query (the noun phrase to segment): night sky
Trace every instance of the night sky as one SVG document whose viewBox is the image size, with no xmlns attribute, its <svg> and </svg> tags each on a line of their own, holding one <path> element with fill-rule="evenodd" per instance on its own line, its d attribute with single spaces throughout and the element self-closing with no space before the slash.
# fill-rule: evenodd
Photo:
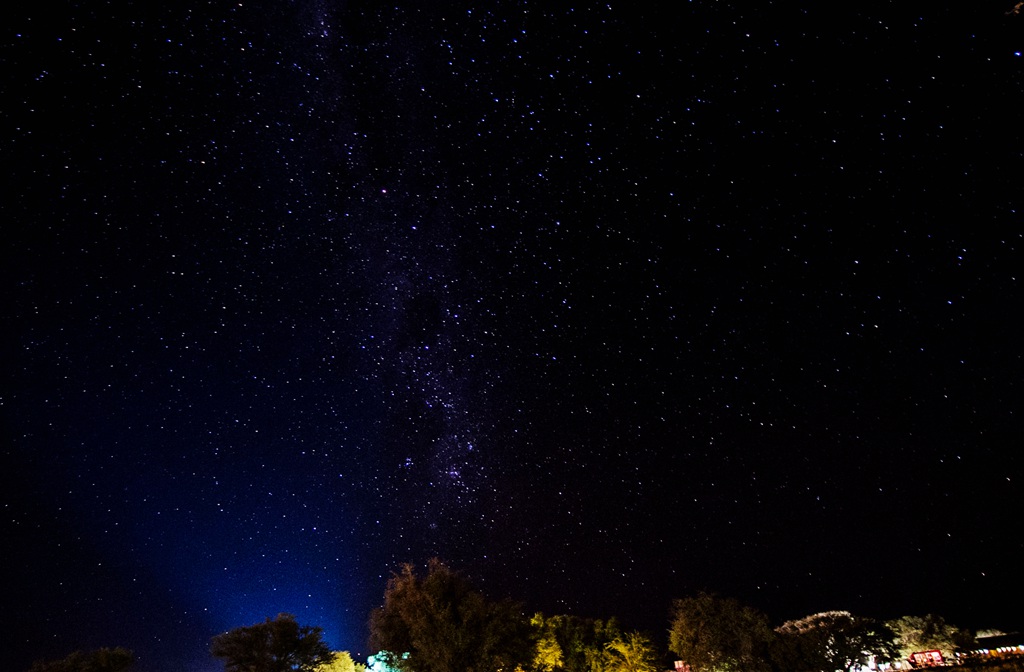
<svg viewBox="0 0 1024 672">
<path fill-rule="evenodd" d="M 1024 366 L 1020 325 L 1024 260 L 1024 19 L 1008 0 L 958 2 L 674 2 L 657 11 L 642 3 L 408 2 L 178 2 L 24 2 L 5 10 L 0 42 L 4 258 L 0 567 L 5 668 L 83 648 L 124 645 L 137 651 L 140 672 L 222 669 L 206 652 L 210 635 L 287 611 L 324 630 L 330 645 L 366 656 L 367 618 L 399 563 L 439 556 L 492 597 L 522 599 L 528 611 L 611 617 L 665 641 L 671 599 L 706 590 L 737 598 L 781 621 L 832 608 L 880 618 L 934 612 L 963 627 L 1023 626 Z"/>
</svg>

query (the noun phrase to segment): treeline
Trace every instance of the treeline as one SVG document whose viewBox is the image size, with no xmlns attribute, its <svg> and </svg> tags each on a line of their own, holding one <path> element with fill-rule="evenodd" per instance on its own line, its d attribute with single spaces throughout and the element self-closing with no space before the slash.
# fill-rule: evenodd
<svg viewBox="0 0 1024 672">
<path fill-rule="evenodd" d="M 674 601 L 669 624 L 668 655 L 657 649 L 647 634 L 622 631 L 617 622 L 537 614 L 527 622 L 518 603 L 489 601 L 472 589 L 467 580 L 435 559 L 422 577 L 408 564 L 388 582 L 383 606 L 370 615 L 371 649 L 382 651 L 388 666 L 403 672 L 452 672 L 506 670 L 530 672 L 659 672 L 678 659 L 689 672 L 845 672 L 906 659 L 911 653 L 938 649 L 946 660 L 973 647 L 973 635 L 933 615 L 918 617 L 909 616 L 886 622 L 838 611 L 814 614 L 773 628 L 764 614 L 733 599 L 704 594 Z"/>
<path fill-rule="evenodd" d="M 906 660 L 913 652 L 940 651 L 944 659 L 983 665 L 958 655 L 976 648 L 973 635 L 933 615 L 882 621 L 841 611 L 822 612 L 773 627 L 764 614 L 733 599 L 703 593 L 673 602 L 669 625 L 668 652 L 659 650 L 647 633 L 623 630 L 615 619 L 602 620 L 563 615 L 527 617 L 521 604 L 508 600 L 492 601 L 476 590 L 466 578 L 435 558 L 421 574 L 409 563 L 391 577 L 385 589 L 383 605 L 370 613 L 370 648 L 376 652 L 363 666 L 345 652 L 332 652 L 324 642 L 320 627 L 301 625 L 289 614 L 225 632 L 211 639 L 211 654 L 224 662 L 226 672 L 659 672 L 681 663 L 683 672 L 845 672 Z M 29 672 L 122 672 L 132 665 L 131 651 L 119 648 L 74 654 L 59 661 L 37 662 Z M 1012 659 L 986 672 L 1024 672 Z"/>
</svg>

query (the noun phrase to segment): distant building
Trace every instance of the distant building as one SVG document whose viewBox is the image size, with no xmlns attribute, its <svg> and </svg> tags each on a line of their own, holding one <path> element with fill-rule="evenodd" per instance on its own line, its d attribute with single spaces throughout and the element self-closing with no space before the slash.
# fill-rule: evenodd
<svg viewBox="0 0 1024 672">
<path fill-rule="evenodd" d="M 1011 633 L 977 638 L 977 648 L 971 651 L 969 655 L 983 658 L 1024 656 L 1024 637 L 1019 633 Z"/>
</svg>

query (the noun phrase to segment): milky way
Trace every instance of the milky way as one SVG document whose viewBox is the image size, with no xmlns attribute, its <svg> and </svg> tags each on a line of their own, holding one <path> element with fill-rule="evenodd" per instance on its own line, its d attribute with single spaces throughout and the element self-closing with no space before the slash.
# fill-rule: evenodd
<svg viewBox="0 0 1024 672">
<path fill-rule="evenodd" d="M 671 599 L 709 589 L 753 604 L 779 622 L 829 608 L 885 617 L 932 611 L 970 627 L 1014 628 L 1023 545 L 1004 525 L 1021 507 L 1021 353 L 1015 319 L 1020 303 L 1021 25 L 1003 6 L 858 6 L 790 6 L 692 2 L 658 10 L 604 3 L 556 10 L 528 2 L 381 6 L 313 0 L 216 5 L 22 7 L 4 23 L 4 78 L 6 283 L 2 547 L 12 658 L 18 666 L 83 647 L 121 644 L 138 651 L 141 670 L 218 669 L 205 653 L 210 635 L 285 611 L 324 628 L 330 644 L 366 655 L 366 619 L 398 564 L 442 557 L 493 596 L 523 600 L 526 610 L 620 618 L 629 626 L 663 634 Z"/>
</svg>

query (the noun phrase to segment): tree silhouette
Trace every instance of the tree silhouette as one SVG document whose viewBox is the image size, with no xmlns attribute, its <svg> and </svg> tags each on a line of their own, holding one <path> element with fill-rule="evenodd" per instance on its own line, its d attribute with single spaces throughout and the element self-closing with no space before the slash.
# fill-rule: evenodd
<svg viewBox="0 0 1024 672">
<path fill-rule="evenodd" d="M 468 581 L 436 559 L 431 559 L 426 577 L 419 577 L 408 563 L 388 581 L 383 606 L 373 611 L 370 621 L 371 649 L 390 653 L 388 664 L 405 672 L 488 672 L 499 669 L 511 670 L 531 659 L 531 646 L 529 626 L 518 605 L 510 601 L 492 602 L 472 589 Z"/>
<path fill-rule="evenodd" d="M 263 623 L 236 628 L 216 636 L 211 640 L 211 655 L 224 660 L 226 672 L 313 672 L 319 666 L 331 663 L 336 656 L 322 640 L 322 628 L 299 625 L 292 614 L 281 613 L 274 620 L 268 619 Z"/>
<path fill-rule="evenodd" d="M 53 661 L 38 661 L 33 664 L 29 672 L 122 672 L 130 668 L 135 660 L 132 651 L 119 646 L 115 648 L 101 648 L 90 652 L 76 651 L 62 659 Z"/>
</svg>

